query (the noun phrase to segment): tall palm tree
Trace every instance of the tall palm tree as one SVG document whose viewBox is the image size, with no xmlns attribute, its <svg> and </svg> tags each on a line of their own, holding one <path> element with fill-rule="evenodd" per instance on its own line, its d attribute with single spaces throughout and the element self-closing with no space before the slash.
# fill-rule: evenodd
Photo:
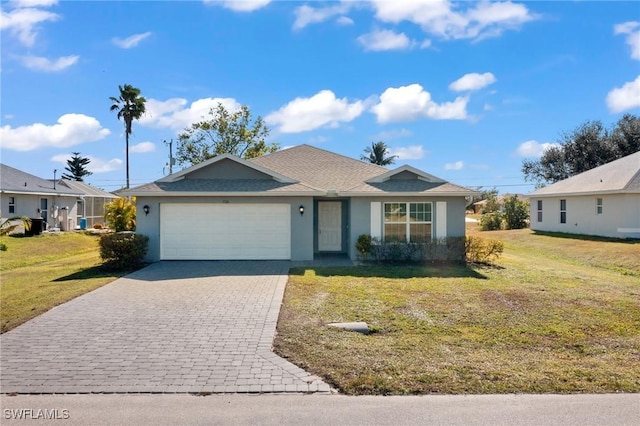
<svg viewBox="0 0 640 426">
<path fill-rule="evenodd" d="M 380 141 L 371 144 L 371 147 L 366 147 L 363 152 L 366 153 L 361 156 L 361 160 L 365 161 L 382 166 L 394 164 L 397 155 L 389 155 L 390 151 L 384 142 Z"/>
<path fill-rule="evenodd" d="M 140 95 L 141 90 L 126 83 L 124 86 L 119 86 L 119 97 L 112 97 L 108 98 L 114 103 L 110 106 L 110 111 L 117 111 L 117 118 L 123 120 L 125 125 L 126 151 L 126 188 L 129 189 L 129 136 L 132 132 L 132 124 L 133 120 L 137 120 L 144 114 L 146 99 Z"/>
</svg>

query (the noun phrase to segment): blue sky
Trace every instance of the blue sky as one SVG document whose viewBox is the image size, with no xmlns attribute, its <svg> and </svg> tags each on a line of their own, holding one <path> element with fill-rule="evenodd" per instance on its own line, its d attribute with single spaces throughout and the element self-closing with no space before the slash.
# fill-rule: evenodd
<svg viewBox="0 0 640 426">
<path fill-rule="evenodd" d="M 305 143 L 357 158 L 368 144 L 382 139 L 400 158 L 395 165 L 409 164 L 458 184 L 473 187 L 497 188 L 502 192 L 527 192 L 534 187 L 525 183 L 520 170 L 522 159 L 535 157 L 567 131 L 590 119 L 613 125 L 624 113 L 640 114 L 640 7 L 637 2 L 514 2 L 380 1 L 310 2 L 254 0 L 244 1 L 127 1 L 117 2 L 23 0 L 2 2 L 1 39 L 1 162 L 36 175 L 52 179 L 54 168 L 60 174 L 73 150 L 91 158 L 89 183 L 108 190 L 119 189 L 125 182 L 124 126 L 109 109 L 109 97 L 118 95 L 118 86 L 127 83 L 139 87 L 148 101 L 146 117 L 134 124 L 130 155 L 132 187 L 161 178 L 169 149 L 163 144 L 220 102 L 232 109 L 246 103 L 254 115 L 262 115 L 271 129 L 270 139 L 284 147 Z"/>
</svg>

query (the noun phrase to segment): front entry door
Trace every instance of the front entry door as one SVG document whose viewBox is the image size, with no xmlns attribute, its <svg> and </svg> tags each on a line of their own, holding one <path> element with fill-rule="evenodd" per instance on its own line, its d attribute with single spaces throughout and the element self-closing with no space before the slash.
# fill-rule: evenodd
<svg viewBox="0 0 640 426">
<path fill-rule="evenodd" d="M 318 251 L 342 251 L 342 226 L 341 222 L 342 216 L 341 208 L 342 202 L 318 202 Z"/>
</svg>

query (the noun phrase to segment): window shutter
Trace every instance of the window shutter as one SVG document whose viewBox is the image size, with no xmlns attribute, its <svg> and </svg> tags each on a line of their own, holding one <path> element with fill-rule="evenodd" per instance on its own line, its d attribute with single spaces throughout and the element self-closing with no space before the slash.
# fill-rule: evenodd
<svg viewBox="0 0 640 426">
<path fill-rule="evenodd" d="M 370 224 L 370 233 L 371 237 L 376 238 L 382 238 L 382 218 L 381 214 L 382 210 L 381 206 L 381 202 L 370 202 L 370 215 L 371 219 Z"/>
<path fill-rule="evenodd" d="M 447 203 L 444 201 L 437 201 L 436 204 L 436 238 L 440 239 L 441 238 L 447 238 Z"/>
</svg>

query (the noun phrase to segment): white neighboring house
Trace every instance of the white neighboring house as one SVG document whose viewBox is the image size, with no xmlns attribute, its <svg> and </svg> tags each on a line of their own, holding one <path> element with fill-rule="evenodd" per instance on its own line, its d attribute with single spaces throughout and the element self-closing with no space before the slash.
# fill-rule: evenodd
<svg viewBox="0 0 640 426">
<path fill-rule="evenodd" d="M 558 182 L 530 193 L 531 229 L 535 231 L 557 232 L 620 238 L 640 238 L 640 152 L 633 154 Z"/>
<path fill-rule="evenodd" d="M 83 183 L 61 179 L 55 182 L 32 175 L 4 164 L 0 164 L 0 211 L 3 217 L 24 216 L 31 218 L 43 218 L 49 227 L 56 227 L 64 231 L 73 230 L 79 227 L 81 217 L 87 217 L 87 227 L 92 227 L 94 223 L 104 223 L 104 204 L 109 202 L 117 196 Z"/>
</svg>

